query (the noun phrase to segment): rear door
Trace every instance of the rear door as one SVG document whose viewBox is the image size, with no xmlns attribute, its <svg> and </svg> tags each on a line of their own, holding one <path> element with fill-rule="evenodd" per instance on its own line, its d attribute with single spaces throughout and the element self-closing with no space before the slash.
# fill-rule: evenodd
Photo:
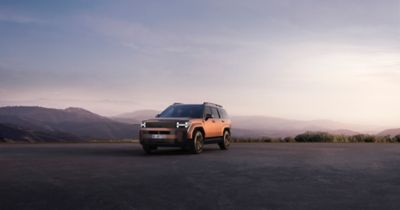
<svg viewBox="0 0 400 210">
<path fill-rule="evenodd" d="M 216 107 L 211 107 L 212 111 L 213 119 L 215 122 L 214 127 L 215 125 L 214 130 L 214 137 L 219 137 L 223 136 L 223 126 L 221 116 Z"/>
<path fill-rule="evenodd" d="M 228 116 L 227 112 L 222 108 L 219 108 L 218 110 L 221 117 L 221 119 L 222 129 L 226 128 L 230 128 L 231 121 Z"/>
</svg>

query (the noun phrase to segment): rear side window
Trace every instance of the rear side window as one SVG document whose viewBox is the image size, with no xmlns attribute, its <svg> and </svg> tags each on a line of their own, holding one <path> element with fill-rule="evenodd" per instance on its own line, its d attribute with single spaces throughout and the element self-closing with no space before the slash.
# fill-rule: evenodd
<svg viewBox="0 0 400 210">
<path fill-rule="evenodd" d="M 220 109 L 218 110 L 221 116 L 221 118 L 226 119 L 228 119 L 228 115 L 226 111 L 224 109 Z"/>
<path fill-rule="evenodd" d="M 204 116 L 208 115 L 206 114 L 211 114 L 212 115 L 213 114 L 211 108 L 207 106 L 205 107 Z"/>
<path fill-rule="evenodd" d="M 220 114 L 218 113 L 218 109 L 213 107 L 211 107 L 212 111 L 213 118 L 220 118 Z"/>
</svg>

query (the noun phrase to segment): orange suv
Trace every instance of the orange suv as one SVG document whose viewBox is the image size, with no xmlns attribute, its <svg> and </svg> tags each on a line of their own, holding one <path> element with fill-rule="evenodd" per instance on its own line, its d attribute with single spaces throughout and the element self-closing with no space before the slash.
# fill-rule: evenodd
<svg viewBox="0 0 400 210">
<path fill-rule="evenodd" d="M 183 149 L 188 149 L 193 153 L 197 154 L 202 152 L 204 143 L 205 144 L 217 143 L 222 150 L 227 150 L 229 147 L 231 139 L 231 121 L 223 107 L 216 104 L 206 102 L 202 104 L 187 104 L 175 103 L 167 108 L 153 119 L 146 120 L 141 123 L 140 133 L 139 134 L 140 142 L 144 150 L 148 154 L 160 147 L 166 146 L 179 147 Z"/>
</svg>

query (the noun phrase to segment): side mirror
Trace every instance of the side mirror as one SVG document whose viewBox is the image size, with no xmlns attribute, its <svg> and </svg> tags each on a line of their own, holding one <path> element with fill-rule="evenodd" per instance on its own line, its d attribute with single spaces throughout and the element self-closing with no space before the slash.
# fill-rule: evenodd
<svg viewBox="0 0 400 210">
<path fill-rule="evenodd" d="M 158 114 L 155 116 L 156 118 L 160 117 L 160 114 Z"/>
<path fill-rule="evenodd" d="M 206 122 L 208 119 L 213 118 L 212 114 L 206 114 L 205 117 Z"/>
</svg>

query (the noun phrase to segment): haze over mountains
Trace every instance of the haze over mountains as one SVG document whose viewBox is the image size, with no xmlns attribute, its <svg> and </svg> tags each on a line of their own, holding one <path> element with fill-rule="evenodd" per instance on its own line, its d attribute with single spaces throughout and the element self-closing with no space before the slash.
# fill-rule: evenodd
<svg viewBox="0 0 400 210">
<path fill-rule="evenodd" d="M 116 121 L 127 123 L 139 124 L 141 121 L 147 119 L 155 117 L 156 115 L 160 113 L 161 112 L 156 110 L 152 110 L 148 109 L 150 110 L 140 110 L 132 112 L 120 114 L 116 116 L 110 117 L 112 119 Z"/>
<path fill-rule="evenodd" d="M 294 120 L 274 117 L 262 116 L 231 116 L 233 131 L 233 135 L 237 137 L 254 137 L 254 138 L 266 136 L 276 138 L 298 135 L 307 131 L 323 131 L 337 135 L 355 135 L 361 133 L 367 133 L 371 134 L 380 131 L 376 126 L 368 126 L 344 123 L 327 120 L 314 120 L 308 121 Z M 117 121 L 125 122 L 138 123 L 143 120 L 155 117 L 161 111 L 153 110 L 140 110 L 132 112 L 118 115 L 111 118 Z"/>
<path fill-rule="evenodd" d="M 105 117 L 81 108 L 74 108 L 58 109 L 29 106 L 16 106 L 12 107 L 0 107 L 0 141 L 40 142 L 43 141 L 74 141 L 136 139 L 138 136 L 139 123 L 143 120 L 155 117 L 160 112 L 156 110 L 140 110 L 111 117 Z M 232 132 L 235 137 L 249 137 L 253 138 L 262 137 L 266 137 L 278 138 L 297 135 L 309 131 L 324 131 L 332 134 L 341 135 L 354 135 L 362 132 L 365 127 L 326 120 L 318 120 L 308 121 L 292 120 L 273 117 L 259 116 L 232 116 Z M 395 135 L 400 134 L 400 129 L 390 129 L 374 133 L 380 135 Z"/>
</svg>

